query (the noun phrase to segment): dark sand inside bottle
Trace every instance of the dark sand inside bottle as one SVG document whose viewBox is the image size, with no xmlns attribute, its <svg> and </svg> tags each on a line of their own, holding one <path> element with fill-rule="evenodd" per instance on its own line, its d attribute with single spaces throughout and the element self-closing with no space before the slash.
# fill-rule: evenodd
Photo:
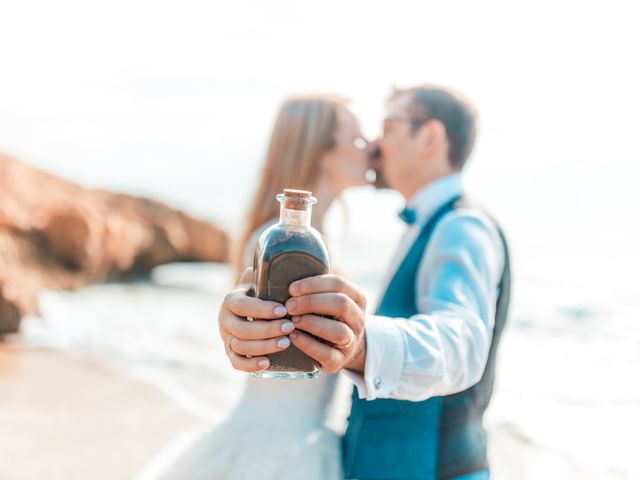
<svg viewBox="0 0 640 480">
<path fill-rule="evenodd" d="M 284 304 L 290 297 L 288 291 L 289 285 L 293 282 L 307 277 L 325 274 L 329 272 L 329 261 L 326 249 L 319 238 L 307 231 L 299 231 L 283 228 L 274 229 L 264 250 L 256 255 L 256 270 L 258 274 L 256 280 L 256 295 L 261 299 L 274 301 Z M 315 372 L 319 370 L 319 363 L 292 345 L 285 350 L 269 355 L 270 363 L 269 371 L 278 372 Z"/>
</svg>

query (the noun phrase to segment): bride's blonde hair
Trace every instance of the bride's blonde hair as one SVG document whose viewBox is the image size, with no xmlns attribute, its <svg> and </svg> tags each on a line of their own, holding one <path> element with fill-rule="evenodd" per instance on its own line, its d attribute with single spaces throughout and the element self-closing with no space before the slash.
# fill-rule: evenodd
<svg viewBox="0 0 640 480">
<path fill-rule="evenodd" d="M 249 208 L 243 230 L 235 249 L 234 264 L 237 279 L 242 272 L 245 246 L 251 236 L 260 226 L 279 216 L 279 205 L 274 197 L 285 188 L 313 190 L 317 184 L 320 173 L 320 163 L 324 154 L 334 148 L 339 111 L 347 109 L 347 100 L 331 96 L 307 95 L 294 97 L 286 100 L 280 109 L 274 124 L 265 160 L 257 189 Z"/>
</svg>

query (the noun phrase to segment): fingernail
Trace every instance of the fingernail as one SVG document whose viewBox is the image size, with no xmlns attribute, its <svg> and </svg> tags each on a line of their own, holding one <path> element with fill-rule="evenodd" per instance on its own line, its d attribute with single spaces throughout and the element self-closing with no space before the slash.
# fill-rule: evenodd
<svg viewBox="0 0 640 480">
<path fill-rule="evenodd" d="M 294 324 L 297 324 L 300 320 L 301 317 L 299 316 L 293 316 L 292 315 L 291 320 Z"/>
<path fill-rule="evenodd" d="M 269 360 L 263 359 L 258 362 L 258 365 L 259 367 L 264 369 L 268 367 L 269 365 Z"/>
<path fill-rule="evenodd" d="M 293 295 L 297 294 L 299 291 L 299 287 L 297 283 L 292 283 L 289 288 L 290 293 Z"/>
<path fill-rule="evenodd" d="M 294 300 L 290 300 L 292 299 L 288 300 L 286 304 L 288 312 L 289 311 L 291 311 L 295 309 L 297 305 L 297 302 Z"/>
<path fill-rule="evenodd" d="M 289 338 L 285 337 L 280 339 L 277 342 L 277 346 L 280 348 L 287 348 L 289 345 L 290 347 L 290 342 Z"/>
<path fill-rule="evenodd" d="M 293 332 L 288 336 L 293 340 L 295 340 L 298 336 L 298 332 Z"/>
<path fill-rule="evenodd" d="M 281 329 L 283 333 L 288 333 L 294 330 L 295 326 L 291 321 L 286 321 L 282 324 Z"/>
<path fill-rule="evenodd" d="M 274 314 L 278 316 L 282 316 L 286 315 L 287 311 L 287 309 L 283 306 L 278 306 L 274 308 Z"/>
</svg>

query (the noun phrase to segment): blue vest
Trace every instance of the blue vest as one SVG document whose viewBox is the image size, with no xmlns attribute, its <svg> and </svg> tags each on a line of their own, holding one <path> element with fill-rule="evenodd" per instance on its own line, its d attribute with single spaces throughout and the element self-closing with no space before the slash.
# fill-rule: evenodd
<svg viewBox="0 0 640 480">
<path fill-rule="evenodd" d="M 496 310 L 496 320 L 487 364 L 480 382 L 461 393 L 415 402 L 386 399 L 377 399 L 373 401 L 360 400 L 355 389 L 348 427 L 343 440 L 343 464 L 346 478 L 366 480 L 380 479 L 391 480 L 421 479 L 425 480 L 448 479 L 488 468 L 486 449 L 486 434 L 482 424 L 483 415 L 488 405 L 493 387 L 496 351 L 506 318 L 510 293 L 510 266 L 506 241 L 498 226 L 505 252 L 505 267 L 500 284 Z M 426 223 L 389 284 L 376 313 L 383 316 L 409 318 L 418 312 L 415 295 L 415 281 L 420 263 L 431 236 L 438 222 L 453 209 L 468 205 L 463 197 L 458 197 L 441 207 Z"/>
</svg>

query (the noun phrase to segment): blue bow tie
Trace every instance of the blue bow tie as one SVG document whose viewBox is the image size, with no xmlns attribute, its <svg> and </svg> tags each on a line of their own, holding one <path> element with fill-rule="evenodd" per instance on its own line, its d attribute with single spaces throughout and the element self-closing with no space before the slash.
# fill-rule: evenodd
<svg viewBox="0 0 640 480">
<path fill-rule="evenodd" d="M 415 210 L 409 207 L 405 207 L 398 215 L 400 219 L 408 225 L 411 225 L 415 223 L 417 219 L 417 214 Z"/>
</svg>

